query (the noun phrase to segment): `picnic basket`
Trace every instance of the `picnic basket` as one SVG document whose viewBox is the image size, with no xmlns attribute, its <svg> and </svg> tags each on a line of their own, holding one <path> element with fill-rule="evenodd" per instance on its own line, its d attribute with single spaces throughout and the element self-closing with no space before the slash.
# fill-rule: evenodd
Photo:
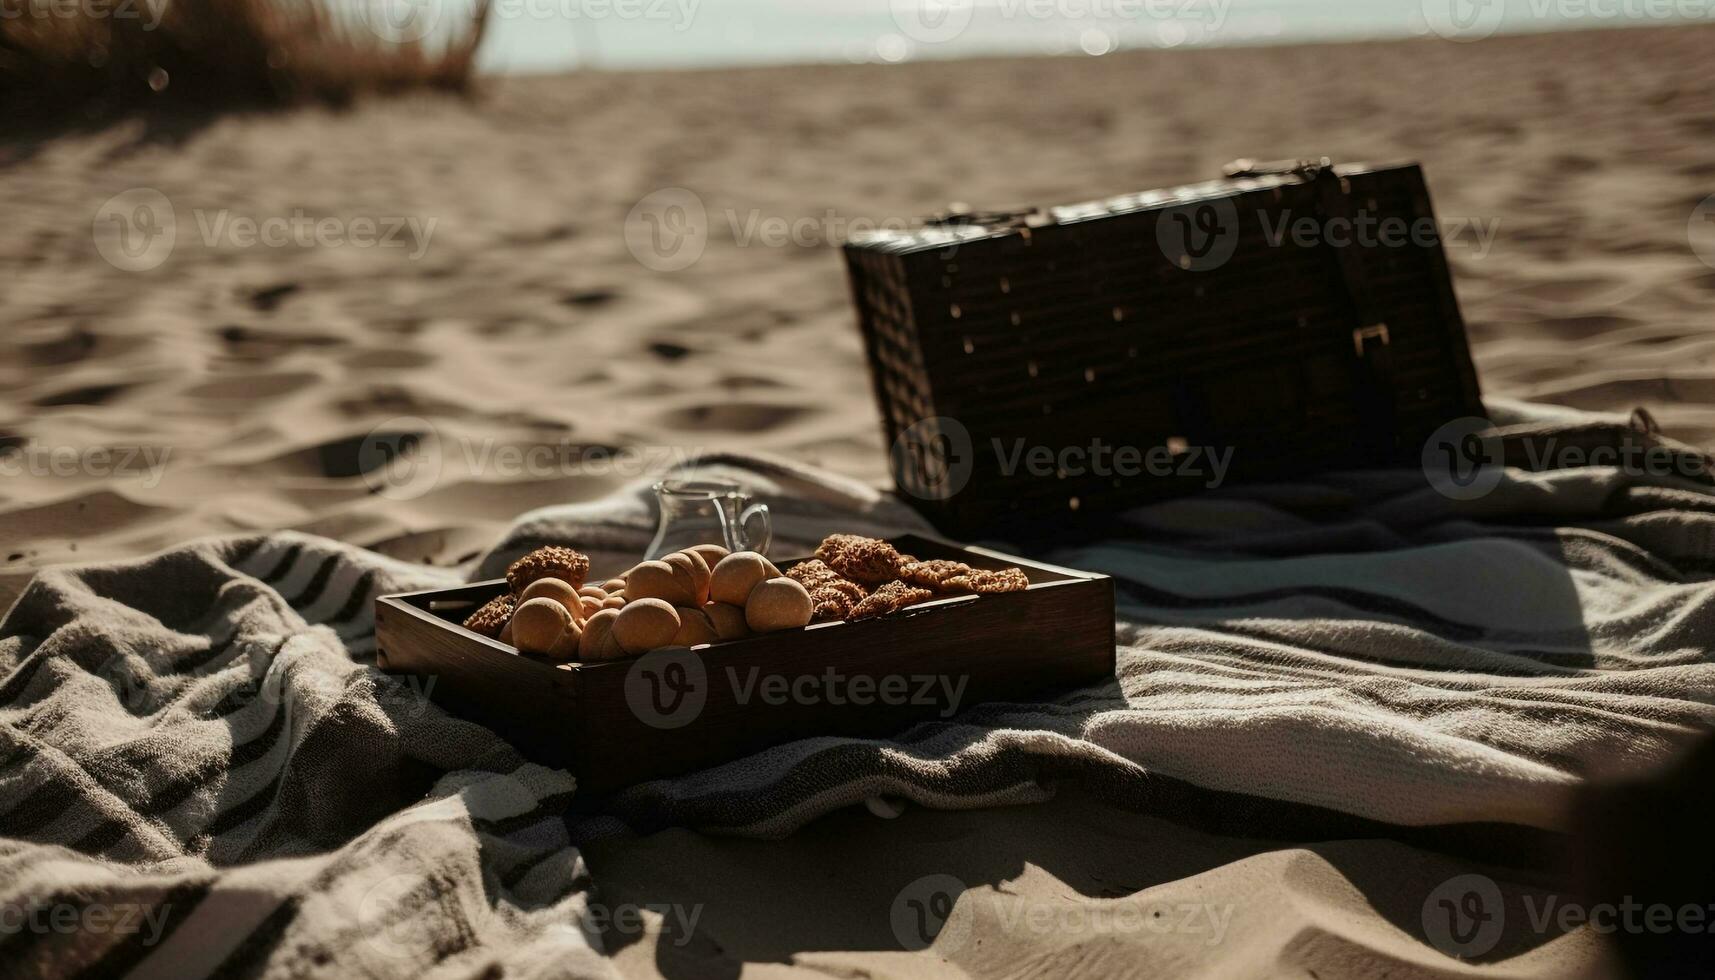
<svg viewBox="0 0 1715 980">
<path fill-rule="evenodd" d="M 845 245 L 847 266 L 896 485 L 941 531 L 963 538 L 1092 532 L 1119 509 L 1228 482 L 1280 479 L 1331 468 L 1415 465 L 1426 437 L 1452 418 L 1481 414 L 1479 389 L 1425 180 L 1418 165 L 1334 165 L 1325 160 L 1262 165 L 1240 160 L 1219 180 L 1062 207 L 942 214 L 916 228 L 859 235 Z M 1125 453 L 1132 466 L 1099 465 L 1103 446 Z M 1194 456 L 1223 452 L 1228 462 L 1215 480 L 1212 455 L 1196 468 Z"/>
</svg>

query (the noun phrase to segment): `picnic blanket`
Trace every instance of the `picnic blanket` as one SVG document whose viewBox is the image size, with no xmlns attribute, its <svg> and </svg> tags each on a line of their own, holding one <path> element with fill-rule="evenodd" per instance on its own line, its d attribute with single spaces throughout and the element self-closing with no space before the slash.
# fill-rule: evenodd
<svg viewBox="0 0 1715 980">
<path fill-rule="evenodd" d="M 1042 800 L 1070 778 L 1141 808 L 1240 816 L 1245 834 L 1269 837 L 1291 820 L 1353 820 L 1399 831 L 1453 826 L 1552 832 L 1563 826 L 1568 795 L 1590 778 L 1653 766 L 1715 722 L 1715 498 L 1702 480 L 1631 464 L 1507 470 L 1485 494 L 1448 496 L 1415 471 L 1336 474 L 1288 485 L 1240 488 L 1139 509 L 1116 522 L 1113 537 L 1040 556 L 1115 576 L 1120 646 L 1116 679 L 1042 704 L 985 704 L 884 740 L 812 738 L 686 777 L 630 788 L 592 817 L 564 818 L 578 788 L 570 774 L 531 763 L 493 733 L 441 711 L 418 682 L 374 670 L 372 604 L 377 595 L 493 576 L 513 557 L 543 542 L 575 542 L 604 570 L 628 565 L 643 551 L 655 524 L 646 485 L 598 503 L 527 514 L 467 576 L 407 564 L 296 532 L 197 542 L 143 560 L 43 571 L 0 625 L 0 972 L 151 976 L 413 974 L 607 975 L 608 916 L 576 845 L 588 835 L 680 825 L 717 833 L 777 837 L 837 808 L 882 796 L 953 809 Z M 774 460 L 719 455 L 697 461 L 698 472 L 739 478 L 773 505 L 778 553 L 794 553 L 835 529 L 880 534 L 924 527 L 900 501 L 852 481 Z M 1645 423 L 1492 405 L 1511 465 L 1539 461 L 1544 440 L 1566 447 L 1664 445 Z"/>
</svg>

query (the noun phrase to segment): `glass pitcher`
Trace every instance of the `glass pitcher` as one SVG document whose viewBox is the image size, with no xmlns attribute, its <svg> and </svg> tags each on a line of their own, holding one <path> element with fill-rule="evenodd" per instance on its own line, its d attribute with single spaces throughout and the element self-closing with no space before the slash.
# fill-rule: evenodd
<svg viewBox="0 0 1715 980">
<path fill-rule="evenodd" d="M 699 544 L 719 544 L 732 551 L 753 551 L 766 555 L 771 541 L 771 521 L 767 504 L 753 503 L 738 484 L 727 481 L 706 480 L 664 480 L 653 485 L 660 513 L 657 532 L 646 553 L 646 558 L 652 559 Z"/>
</svg>

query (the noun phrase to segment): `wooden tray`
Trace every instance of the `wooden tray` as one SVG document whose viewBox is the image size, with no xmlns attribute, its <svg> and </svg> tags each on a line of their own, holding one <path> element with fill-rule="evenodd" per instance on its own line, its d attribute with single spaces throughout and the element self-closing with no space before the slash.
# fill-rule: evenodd
<svg viewBox="0 0 1715 980">
<path fill-rule="evenodd" d="M 901 551 L 923 558 L 953 558 L 981 568 L 1021 567 L 1032 584 L 1024 592 L 940 599 L 869 621 L 814 624 L 806 628 L 592 664 L 558 664 L 524 654 L 458 625 L 471 609 L 506 589 L 502 579 L 451 589 L 384 596 L 376 600 L 378 667 L 421 675 L 433 701 L 492 728 L 538 762 L 571 770 L 579 780 L 580 798 L 599 797 L 637 782 L 683 774 L 800 738 L 823 735 L 880 737 L 990 700 L 1038 700 L 1112 676 L 1115 663 L 1114 589 L 1109 578 L 913 535 L 892 540 Z"/>
</svg>

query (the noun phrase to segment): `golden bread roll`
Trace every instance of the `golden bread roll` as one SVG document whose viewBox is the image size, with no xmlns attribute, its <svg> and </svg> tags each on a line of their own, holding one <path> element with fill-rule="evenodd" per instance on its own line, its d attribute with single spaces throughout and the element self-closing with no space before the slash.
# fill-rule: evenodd
<svg viewBox="0 0 1715 980">
<path fill-rule="evenodd" d="M 625 588 L 626 581 L 624 577 L 615 577 L 604 582 L 600 587 L 606 592 L 610 594 L 621 591 Z"/>
<path fill-rule="evenodd" d="M 581 641 L 582 629 L 579 620 L 573 620 L 567 625 L 553 645 L 545 654 L 550 659 L 562 662 L 578 660 Z"/>
<path fill-rule="evenodd" d="M 577 590 L 577 594 L 581 597 L 591 597 L 599 599 L 604 599 L 608 597 L 608 592 L 600 586 L 592 585 L 585 585 Z"/>
<path fill-rule="evenodd" d="M 722 559 L 712 571 L 709 600 L 744 607 L 752 587 L 780 573 L 762 556 L 754 552 L 736 552 Z"/>
<path fill-rule="evenodd" d="M 599 600 L 593 597 L 582 597 L 580 601 L 582 620 L 586 621 L 597 612 L 606 607 L 605 600 Z"/>
<path fill-rule="evenodd" d="M 694 553 L 702 558 L 711 571 L 716 564 L 731 553 L 728 548 L 715 544 L 703 544 L 684 549 L 687 552 Z"/>
<path fill-rule="evenodd" d="M 611 629 L 613 637 L 627 654 L 637 654 L 671 644 L 681 625 L 678 614 L 672 604 L 657 598 L 641 598 L 629 601 L 618 613 Z"/>
<path fill-rule="evenodd" d="M 708 599 L 711 570 L 703 558 L 694 552 L 678 552 L 664 557 L 662 561 L 670 566 L 681 586 L 689 588 L 695 601 L 689 605 L 699 606 Z"/>
<path fill-rule="evenodd" d="M 626 603 L 626 598 L 622 595 L 611 595 L 601 603 L 602 608 L 611 609 L 617 609 L 622 608 Z"/>
<path fill-rule="evenodd" d="M 688 607 L 679 607 L 675 610 L 679 616 L 681 625 L 678 632 L 670 643 L 674 646 L 694 646 L 698 644 L 719 642 L 720 638 L 715 628 L 707 616 L 701 609 Z"/>
<path fill-rule="evenodd" d="M 739 639 L 751 634 L 745 619 L 744 608 L 731 604 L 711 601 L 703 606 L 702 610 L 711 624 L 719 640 L 724 641 Z"/>
<path fill-rule="evenodd" d="M 548 598 L 558 602 L 580 623 L 583 618 L 579 592 L 562 579 L 544 577 L 531 582 L 523 591 L 520 598 L 524 603 L 536 598 Z"/>
<path fill-rule="evenodd" d="M 799 583 L 787 577 L 781 576 L 765 580 L 752 589 L 745 605 L 746 624 L 756 633 L 801 628 L 809 623 L 813 613 L 814 605 L 807 590 Z"/>
<path fill-rule="evenodd" d="M 511 625 L 515 644 L 521 651 L 537 654 L 545 654 L 556 644 L 561 634 L 571 622 L 571 615 L 564 605 L 552 598 L 539 597 L 529 599 L 520 604 L 513 616 Z"/>
<path fill-rule="evenodd" d="M 625 592 L 627 601 L 649 598 L 659 599 L 671 606 L 696 604 L 694 586 L 688 578 L 681 578 L 672 565 L 664 561 L 645 561 L 634 567 L 628 576 Z"/>
<path fill-rule="evenodd" d="M 617 659 L 626 655 L 611 635 L 612 628 L 619 615 L 618 610 L 604 609 L 591 616 L 584 625 L 578 651 L 578 659 L 585 662 L 596 662 Z"/>
</svg>

